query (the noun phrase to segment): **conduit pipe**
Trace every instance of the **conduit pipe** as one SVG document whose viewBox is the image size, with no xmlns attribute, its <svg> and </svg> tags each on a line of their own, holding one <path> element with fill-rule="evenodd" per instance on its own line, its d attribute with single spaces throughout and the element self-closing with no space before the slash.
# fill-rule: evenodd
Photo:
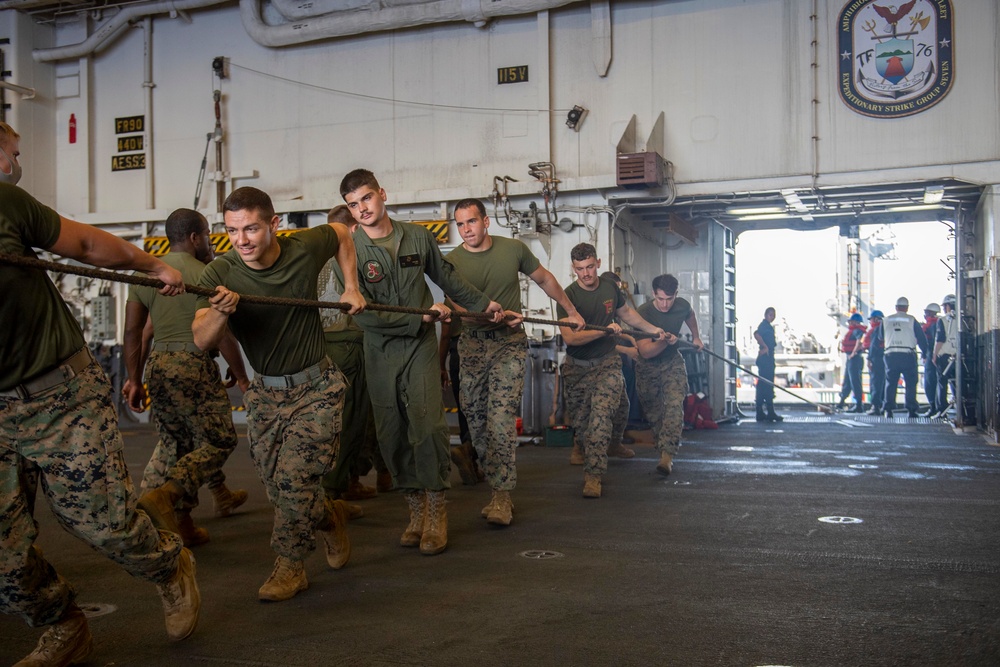
<svg viewBox="0 0 1000 667">
<path fill-rule="evenodd" d="M 46 62 L 87 57 L 99 51 L 102 46 L 117 36 L 128 27 L 130 22 L 158 14 L 178 12 L 209 7 L 224 4 L 228 0 L 162 0 L 157 2 L 132 5 L 124 7 L 115 15 L 102 24 L 84 41 L 76 44 L 59 47 L 33 50 L 32 55 L 36 62 Z"/>
<path fill-rule="evenodd" d="M 245 30 L 256 43 L 268 47 L 277 47 L 300 44 L 318 40 L 439 23 L 465 21 L 481 25 L 491 18 L 535 13 L 575 3 L 581 0 L 433 0 L 424 4 L 389 7 L 369 11 L 359 10 L 338 12 L 305 20 L 274 25 L 267 24 L 263 19 L 260 0 L 240 0 L 240 10 Z"/>
</svg>

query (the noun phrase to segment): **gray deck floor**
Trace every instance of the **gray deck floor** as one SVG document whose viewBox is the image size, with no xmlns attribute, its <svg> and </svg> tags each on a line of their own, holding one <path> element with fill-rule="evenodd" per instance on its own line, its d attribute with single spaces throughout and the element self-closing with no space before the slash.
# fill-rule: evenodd
<svg viewBox="0 0 1000 667">
<path fill-rule="evenodd" d="M 352 560 L 342 571 L 329 571 L 320 552 L 306 562 L 311 587 L 289 602 L 262 604 L 255 595 L 274 563 L 268 542 L 272 516 L 243 442 L 226 467 L 231 486 L 250 489 L 250 502 L 230 519 L 215 519 L 207 490 L 195 515 L 213 539 L 196 551 L 203 606 L 199 628 L 189 640 L 173 644 L 165 637 L 159 601 L 153 586 L 133 579 L 59 528 L 46 508 L 39 512 L 43 552 L 78 587 L 80 601 L 113 612 L 91 619 L 96 649 L 91 665 L 567 665 L 1000 665 L 1000 450 L 976 434 L 957 434 L 945 424 L 920 420 L 828 417 L 786 412 L 791 417 L 780 426 L 747 422 L 687 434 L 673 475 L 665 479 L 654 472 L 655 452 L 642 443 L 634 460 L 611 459 L 601 500 L 582 499 L 582 468 L 567 465 L 569 449 L 526 446 L 518 450 L 519 474 L 514 525 L 505 529 L 488 526 L 478 512 L 489 496 L 485 486 L 463 487 L 454 473 L 449 508 L 449 549 L 434 558 L 397 546 L 407 516 L 403 499 L 391 493 L 362 503 L 367 516 L 351 524 Z M 10 664 L 31 651 L 40 633 L 12 617 L 0 615 L 0 665 Z M 137 478 L 155 444 L 149 426 L 125 427 L 129 467 Z"/>
</svg>

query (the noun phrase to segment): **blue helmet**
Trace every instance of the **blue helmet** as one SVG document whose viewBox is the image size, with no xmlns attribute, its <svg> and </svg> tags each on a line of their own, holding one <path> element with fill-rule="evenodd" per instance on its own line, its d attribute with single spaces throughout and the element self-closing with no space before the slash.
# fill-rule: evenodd
<svg viewBox="0 0 1000 667">
<path fill-rule="evenodd" d="M 872 310 L 869 316 L 869 319 L 874 318 L 884 319 L 884 315 L 882 311 L 878 310 Z"/>
<path fill-rule="evenodd" d="M 863 317 L 858 313 L 854 313 L 850 316 L 849 321 L 854 322 L 861 322 L 863 321 Z"/>
</svg>

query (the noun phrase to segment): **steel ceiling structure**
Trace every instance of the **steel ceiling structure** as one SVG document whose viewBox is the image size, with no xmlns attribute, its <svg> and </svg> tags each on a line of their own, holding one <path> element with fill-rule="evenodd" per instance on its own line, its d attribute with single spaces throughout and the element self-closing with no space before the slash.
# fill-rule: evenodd
<svg viewBox="0 0 1000 667">
<path fill-rule="evenodd" d="M 685 223 L 695 223 L 701 219 L 714 219 L 738 233 L 745 231 L 772 229 L 817 230 L 828 228 L 916 222 L 946 221 L 955 222 L 960 215 L 972 215 L 982 195 L 982 186 L 958 180 L 941 180 L 847 187 L 803 188 L 697 196 L 677 196 L 670 204 L 658 205 L 647 197 L 620 197 L 611 200 L 613 207 L 624 206 L 631 223 L 673 232 L 684 237 Z M 935 196 L 941 197 L 937 204 L 931 204 Z"/>
</svg>

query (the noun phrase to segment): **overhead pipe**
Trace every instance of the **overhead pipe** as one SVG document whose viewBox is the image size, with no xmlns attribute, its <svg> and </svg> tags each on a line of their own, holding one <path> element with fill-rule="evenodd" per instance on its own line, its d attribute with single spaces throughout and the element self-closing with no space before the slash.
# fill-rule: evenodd
<svg viewBox="0 0 1000 667">
<path fill-rule="evenodd" d="M 228 0 L 163 0 L 156 2 L 125 6 L 115 15 L 96 28 L 89 38 L 79 43 L 60 47 L 32 50 L 32 56 L 36 62 L 49 62 L 63 60 L 84 58 L 98 52 L 100 48 L 127 29 L 130 22 L 158 14 L 180 12 L 187 10 L 205 8 L 225 4 Z"/>
<path fill-rule="evenodd" d="M 240 11 L 244 27 L 252 39 L 262 46 L 277 47 L 293 45 L 326 39 L 440 23 L 464 21 L 482 25 L 490 19 L 502 16 L 530 14 L 575 3 L 581 0 L 433 0 L 424 4 L 389 7 L 370 11 L 358 10 L 333 13 L 306 20 L 273 25 L 266 23 L 262 17 L 261 0 L 240 0 Z"/>
</svg>

